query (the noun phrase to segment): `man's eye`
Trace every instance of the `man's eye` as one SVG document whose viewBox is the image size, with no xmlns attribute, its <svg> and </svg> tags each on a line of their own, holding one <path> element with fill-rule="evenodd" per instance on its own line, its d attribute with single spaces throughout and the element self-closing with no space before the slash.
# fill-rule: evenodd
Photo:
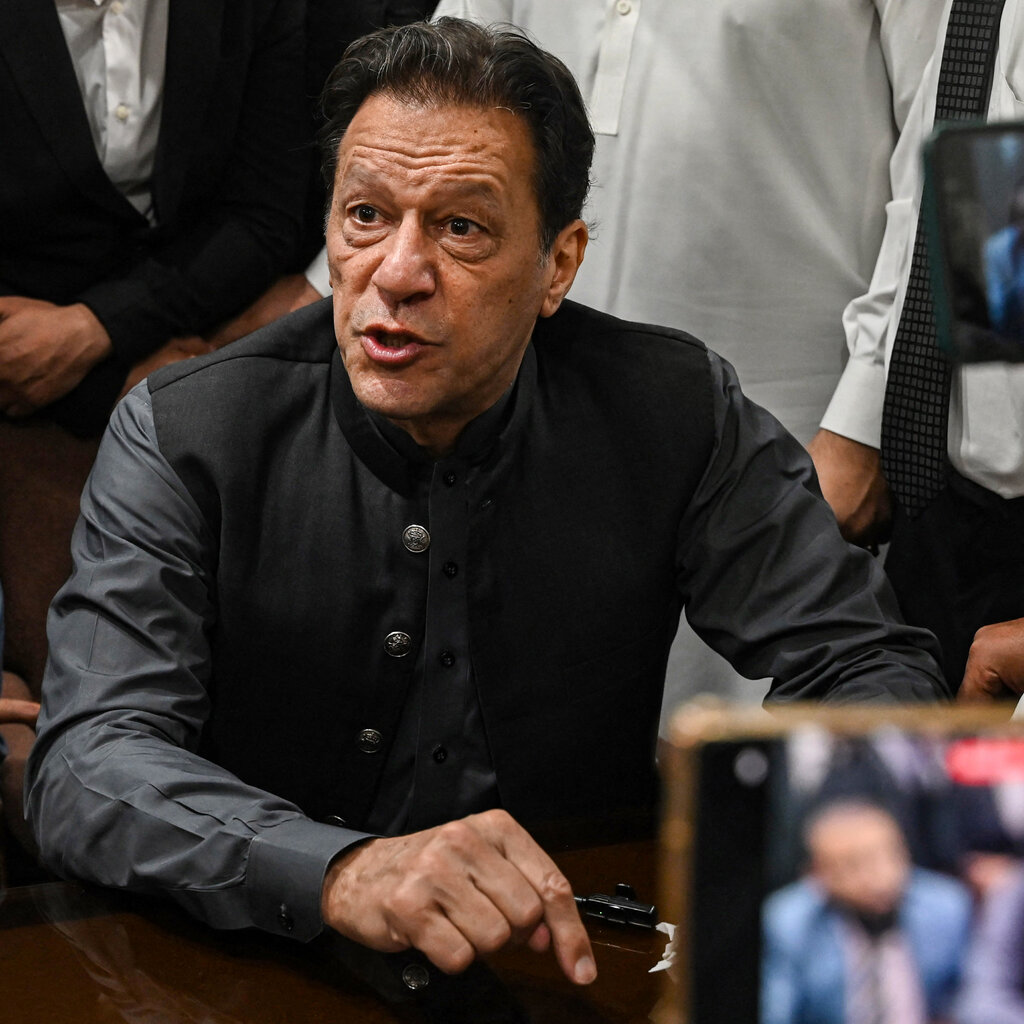
<svg viewBox="0 0 1024 1024">
<path fill-rule="evenodd" d="M 372 223 L 376 219 L 377 211 L 371 206 L 367 204 L 360 204 L 354 208 L 353 213 L 355 219 L 362 223 Z"/>
<path fill-rule="evenodd" d="M 475 223 L 467 218 L 457 217 L 451 219 L 448 224 L 450 233 L 457 236 L 465 236 L 470 235 L 477 226 Z"/>
</svg>

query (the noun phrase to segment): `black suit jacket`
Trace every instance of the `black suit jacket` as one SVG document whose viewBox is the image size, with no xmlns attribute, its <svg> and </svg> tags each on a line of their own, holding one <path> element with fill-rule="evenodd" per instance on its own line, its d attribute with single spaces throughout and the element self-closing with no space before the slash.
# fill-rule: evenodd
<svg viewBox="0 0 1024 1024">
<path fill-rule="evenodd" d="M 152 228 L 107 178 L 97 157 L 73 68 L 53 3 L 36 0 L 0 0 L 0 293 L 89 305 L 110 334 L 115 354 L 53 411 L 78 432 L 101 426 L 129 366 L 171 338 L 207 331 L 248 304 L 281 272 L 296 246 L 304 202 L 307 126 L 303 98 L 305 0 L 174 0 L 170 5 L 162 121 L 152 185 L 158 224 Z"/>
</svg>

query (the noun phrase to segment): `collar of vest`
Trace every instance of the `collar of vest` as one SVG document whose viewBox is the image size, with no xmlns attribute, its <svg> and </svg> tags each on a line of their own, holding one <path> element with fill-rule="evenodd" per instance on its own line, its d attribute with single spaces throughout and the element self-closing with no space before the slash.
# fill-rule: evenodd
<svg viewBox="0 0 1024 1024">
<path fill-rule="evenodd" d="M 405 496 L 413 495 L 422 476 L 430 472 L 436 460 L 414 442 L 406 433 L 365 408 L 356 397 L 338 351 L 331 358 L 330 381 L 331 399 L 335 416 L 353 451 L 369 470 L 388 487 Z M 468 424 L 461 433 L 453 457 L 473 465 L 480 465 L 494 458 L 522 429 L 536 389 L 537 361 L 533 343 L 527 346 L 515 383 L 494 405 Z"/>
</svg>

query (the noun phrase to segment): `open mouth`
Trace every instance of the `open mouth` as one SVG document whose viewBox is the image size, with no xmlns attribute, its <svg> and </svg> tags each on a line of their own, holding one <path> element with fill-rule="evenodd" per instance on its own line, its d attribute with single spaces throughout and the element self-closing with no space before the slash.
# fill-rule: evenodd
<svg viewBox="0 0 1024 1024">
<path fill-rule="evenodd" d="M 411 361 L 427 347 L 419 338 L 412 334 L 375 329 L 369 329 L 361 335 L 362 347 L 369 358 L 378 363 L 389 365 L 401 365 Z"/>
</svg>

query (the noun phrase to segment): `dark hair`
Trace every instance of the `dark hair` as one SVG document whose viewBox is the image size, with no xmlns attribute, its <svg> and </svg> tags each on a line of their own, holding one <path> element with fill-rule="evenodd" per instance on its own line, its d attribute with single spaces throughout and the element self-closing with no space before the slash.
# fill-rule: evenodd
<svg viewBox="0 0 1024 1024">
<path fill-rule="evenodd" d="M 378 31 L 352 42 L 327 80 L 321 100 L 327 121 L 319 136 L 328 191 L 333 187 L 339 145 L 358 108 L 370 95 L 382 93 L 423 105 L 465 105 L 479 108 L 504 107 L 525 118 L 536 150 L 534 188 L 540 212 L 542 250 L 548 251 L 559 231 L 580 216 L 589 187 L 594 138 L 577 84 L 564 64 L 513 29 L 487 29 L 459 19 L 443 18 L 434 23 L 417 23 Z"/>
</svg>

